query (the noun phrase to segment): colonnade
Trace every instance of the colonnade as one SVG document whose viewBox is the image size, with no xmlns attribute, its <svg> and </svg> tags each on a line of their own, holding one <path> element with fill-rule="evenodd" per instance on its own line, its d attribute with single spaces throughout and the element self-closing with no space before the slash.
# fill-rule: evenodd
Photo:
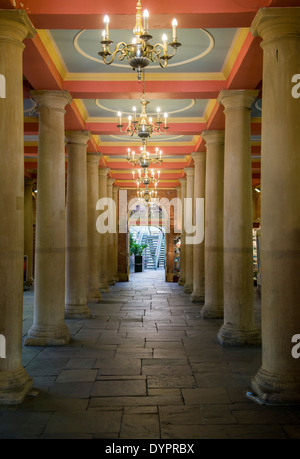
<svg viewBox="0 0 300 459">
<path fill-rule="evenodd" d="M 263 65 L 262 145 L 261 152 L 261 246 L 260 250 L 262 277 L 261 297 L 262 313 L 261 334 L 254 322 L 252 212 L 251 149 L 250 116 L 251 106 L 258 95 L 258 91 L 246 89 L 221 91 L 217 102 L 224 107 L 225 121 L 225 130 L 201 132 L 206 144 L 206 152 L 192 155 L 195 167 L 185 168 L 186 176 L 180 180 L 182 188 L 181 196 L 194 199 L 202 197 L 201 191 L 205 188 L 205 226 L 204 251 L 199 243 L 192 248 L 185 243 L 187 234 L 183 229 L 182 246 L 181 275 L 179 283 L 190 296 L 192 301 L 202 304 L 201 315 L 204 319 L 224 319 L 218 334 L 218 341 L 225 346 L 239 346 L 262 343 L 262 366 L 251 382 L 252 393 L 265 403 L 288 403 L 300 400 L 300 374 L 299 361 L 292 356 L 293 336 L 300 333 L 300 284 L 298 279 L 300 270 L 300 131 L 299 127 L 300 111 L 300 101 L 292 96 L 292 76 L 300 73 L 298 57 L 300 49 L 300 8 L 264 8 L 258 12 L 251 26 L 252 35 L 261 37 L 264 60 Z M 200 155 L 207 157 L 199 167 Z"/>
<path fill-rule="evenodd" d="M 262 313 L 262 367 L 252 380 L 252 388 L 262 400 L 279 403 L 300 400 L 300 377 L 299 362 L 291 356 L 291 338 L 300 331 L 299 287 L 298 276 L 300 269 L 300 189 L 299 185 L 300 103 L 291 96 L 291 77 L 300 71 L 296 64 L 300 49 L 300 8 L 260 9 L 251 27 L 252 34 L 261 36 L 264 55 L 262 129 L 262 199 L 261 203 Z M 67 91 L 33 91 L 32 96 L 37 103 L 39 114 L 39 143 L 34 316 L 25 345 L 63 345 L 70 341 L 70 333 L 65 323 L 65 317 L 89 317 L 88 301 L 102 302 L 100 290 L 107 291 L 118 277 L 116 236 L 99 234 L 96 227 L 96 203 L 100 196 L 110 196 L 117 200 L 112 181 L 108 177 L 109 170 L 99 168 L 100 154 L 87 152 L 89 133 L 85 131 L 65 132 L 64 120 L 65 108 L 72 99 Z M 191 300 L 202 304 L 202 318 L 224 318 L 218 337 L 221 345 L 240 346 L 260 343 L 260 335 L 254 323 L 252 253 L 252 211 L 250 121 L 250 107 L 259 92 L 247 89 L 221 91 L 218 101 L 225 109 L 225 131 L 204 131 L 202 135 L 206 143 L 206 152 L 192 155 L 196 167 L 185 168 L 186 178 L 181 180 L 181 198 L 205 198 L 205 240 L 193 245 L 187 244 L 184 226 L 182 236 L 182 268 L 180 282 L 185 292 L 191 295 Z M 3 100 L 5 109 L 0 111 L 1 143 L 9 158 L 0 155 L 0 195 L 4 197 L 0 202 L 1 219 L 0 224 L 0 310 L 0 333 L 7 337 L 6 359 L 0 359 L 0 402 L 10 404 L 21 403 L 33 383 L 21 364 L 22 332 L 22 288 L 24 240 L 28 241 L 24 227 L 24 175 L 22 61 L 23 40 L 34 36 L 35 32 L 24 11 L 6 10 L 1 16 L 0 64 L 7 81 L 7 98 Z M 112 269 L 104 273 L 102 269 L 108 247 L 112 248 Z M 65 207 L 65 137 L 67 141 L 68 160 L 67 203 Z"/>
</svg>

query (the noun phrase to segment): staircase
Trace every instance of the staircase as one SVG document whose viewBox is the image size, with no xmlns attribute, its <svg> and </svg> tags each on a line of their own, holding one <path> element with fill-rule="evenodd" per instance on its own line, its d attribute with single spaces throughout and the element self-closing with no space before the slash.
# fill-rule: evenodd
<svg viewBox="0 0 300 459">
<path fill-rule="evenodd" d="M 145 269 L 157 269 L 157 267 L 164 267 L 165 257 L 165 249 L 164 236 L 161 230 L 157 228 L 153 227 L 149 227 L 142 233 L 141 243 L 146 243 L 147 247 L 145 250 Z"/>
<path fill-rule="evenodd" d="M 165 237 L 163 237 L 161 242 L 161 246 L 159 256 L 158 267 L 165 267 Z"/>
</svg>

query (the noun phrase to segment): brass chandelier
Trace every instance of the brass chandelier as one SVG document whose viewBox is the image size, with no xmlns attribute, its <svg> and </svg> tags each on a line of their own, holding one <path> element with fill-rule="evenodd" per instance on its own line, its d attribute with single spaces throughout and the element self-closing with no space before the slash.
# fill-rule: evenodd
<svg viewBox="0 0 300 459">
<path fill-rule="evenodd" d="M 128 123 L 126 127 L 122 122 L 122 113 L 118 112 L 119 123 L 117 126 L 121 133 L 128 133 L 131 137 L 136 134 L 142 139 L 147 139 L 151 137 L 153 133 L 159 134 L 163 134 L 168 129 L 167 122 L 168 114 L 164 112 L 164 121 L 161 121 L 160 107 L 158 107 L 156 113 L 157 118 L 155 122 L 152 117 L 147 117 L 146 111 L 146 107 L 149 103 L 146 98 L 144 92 L 141 98 L 142 111 L 140 115 L 140 119 L 137 120 L 136 106 L 133 107 L 133 114 L 128 116 Z"/>
<path fill-rule="evenodd" d="M 140 202 L 143 201 L 148 205 L 154 204 L 156 202 L 157 196 L 157 191 L 155 187 L 155 190 L 150 190 L 147 185 L 145 188 L 146 189 L 137 189 L 137 195 L 138 199 Z"/>
<path fill-rule="evenodd" d="M 146 187 L 150 185 L 150 184 L 154 184 L 154 185 L 156 189 L 158 182 L 159 184 L 160 176 L 160 172 L 158 169 L 156 177 L 154 169 L 151 170 L 151 175 L 149 174 L 148 169 L 144 169 L 142 173 L 142 171 L 140 168 L 138 171 L 138 176 L 139 177 L 135 178 L 135 171 L 132 171 L 133 177 L 136 183 L 138 188 L 139 188 L 141 184 L 145 185 Z"/>
<path fill-rule="evenodd" d="M 149 14 L 147 10 L 142 11 L 141 0 L 137 0 L 136 13 L 136 23 L 133 31 L 134 37 L 131 44 L 127 44 L 124 42 L 119 42 L 116 46 L 114 51 L 110 52 L 109 46 L 114 42 L 109 39 L 109 18 L 106 14 L 104 21 L 105 28 L 102 34 L 102 50 L 98 53 L 102 58 L 105 64 L 110 65 L 114 60 L 117 55 L 120 62 L 126 57 L 130 66 L 138 72 L 138 80 L 141 80 L 142 69 L 148 66 L 152 62 L 158 62 L 162 68 L 167 67 L 168 61 L 175 56 L 177 49 L 182 44 L 177 41 L 177 22 L 174 18 L 172 24 L 173 35 L 172 40 L 168 45 L 168 39 L 165 33 L 162 38 L 163 43 L 158 43 L 154 45 L 150 44 L 150 40 L 153 38 L 148 31 L 148 24 Z M 172 54 L 168 54 L 168 46 L 172 48 Z"/>
<path fill-rule="evenodd" d="M 148 168 L 151 164 L 160 165 L 162 162 L 162 151 L 157 147 L 154 155 L 150 155 L 149 151 L 147 151 L 147 146 L 146 141 L 143 141 L 143 145 L 140 149 L 140 154 L 138 155 L 135 154 L 135 151 L 128 148 L 128 153 L 127 160 L 130 164 L 134 166 L 139 165 L 144 169 Z"/>
</svg>

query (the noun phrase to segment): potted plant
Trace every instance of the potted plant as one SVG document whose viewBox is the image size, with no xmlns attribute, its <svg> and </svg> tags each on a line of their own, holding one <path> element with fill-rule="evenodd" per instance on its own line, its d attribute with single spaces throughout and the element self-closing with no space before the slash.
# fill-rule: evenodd
<svg viewBox="0 0 300 459">
<path fill-rule="evenodd" d="M 148 245 L 145 243 L 140 244 L 135 241 L 131 234 L 130 235 L 130 256 L 134 256 L 134 271 L 137 272 L 141 272 L 143 271 L 144 261 L 143 252 L 144 250 Z"/>
</svg>

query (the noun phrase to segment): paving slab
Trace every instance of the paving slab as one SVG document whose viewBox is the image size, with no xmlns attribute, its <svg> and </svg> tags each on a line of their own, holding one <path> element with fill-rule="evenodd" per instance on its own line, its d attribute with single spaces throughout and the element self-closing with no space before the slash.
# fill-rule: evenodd
<svg viewBox="0 0 300 459">
<path fill-rule="evenodd" d="M 201 306 L 191 302 L 189 294 L 185 294 L 182 287 L 175 283 L 164 283 L 164 270 L 132 274 L 128 283 L 118 283 L 110 288 L 110 292 L 102 295 L 102 303 L 89 305 L 92 315 L 90 319 L 66 321 L 72 335 L 72 341 L 67 346 L 24 347 L 22 356 L 25 368 L 34 380 L 34 388 L 20 406 L 0 406 L 0 438 L 69 439 L 134 439 L 138 438 L 169 439 L 255 439 L 300 438 L 300 408 L 288 407 L 261 406 L 245 397 L 251 379 L 261 365 L 261 347 L 221 348 L 216 337 L 223 320 L 203 320 L 200 313 Z M 25 338 L 33 317 L 33 290 L 24 292 L 24 308 L 23 337 Z M 255 318 L 260 320 L 260 297 L 255 293 Z"/>
</svg>

